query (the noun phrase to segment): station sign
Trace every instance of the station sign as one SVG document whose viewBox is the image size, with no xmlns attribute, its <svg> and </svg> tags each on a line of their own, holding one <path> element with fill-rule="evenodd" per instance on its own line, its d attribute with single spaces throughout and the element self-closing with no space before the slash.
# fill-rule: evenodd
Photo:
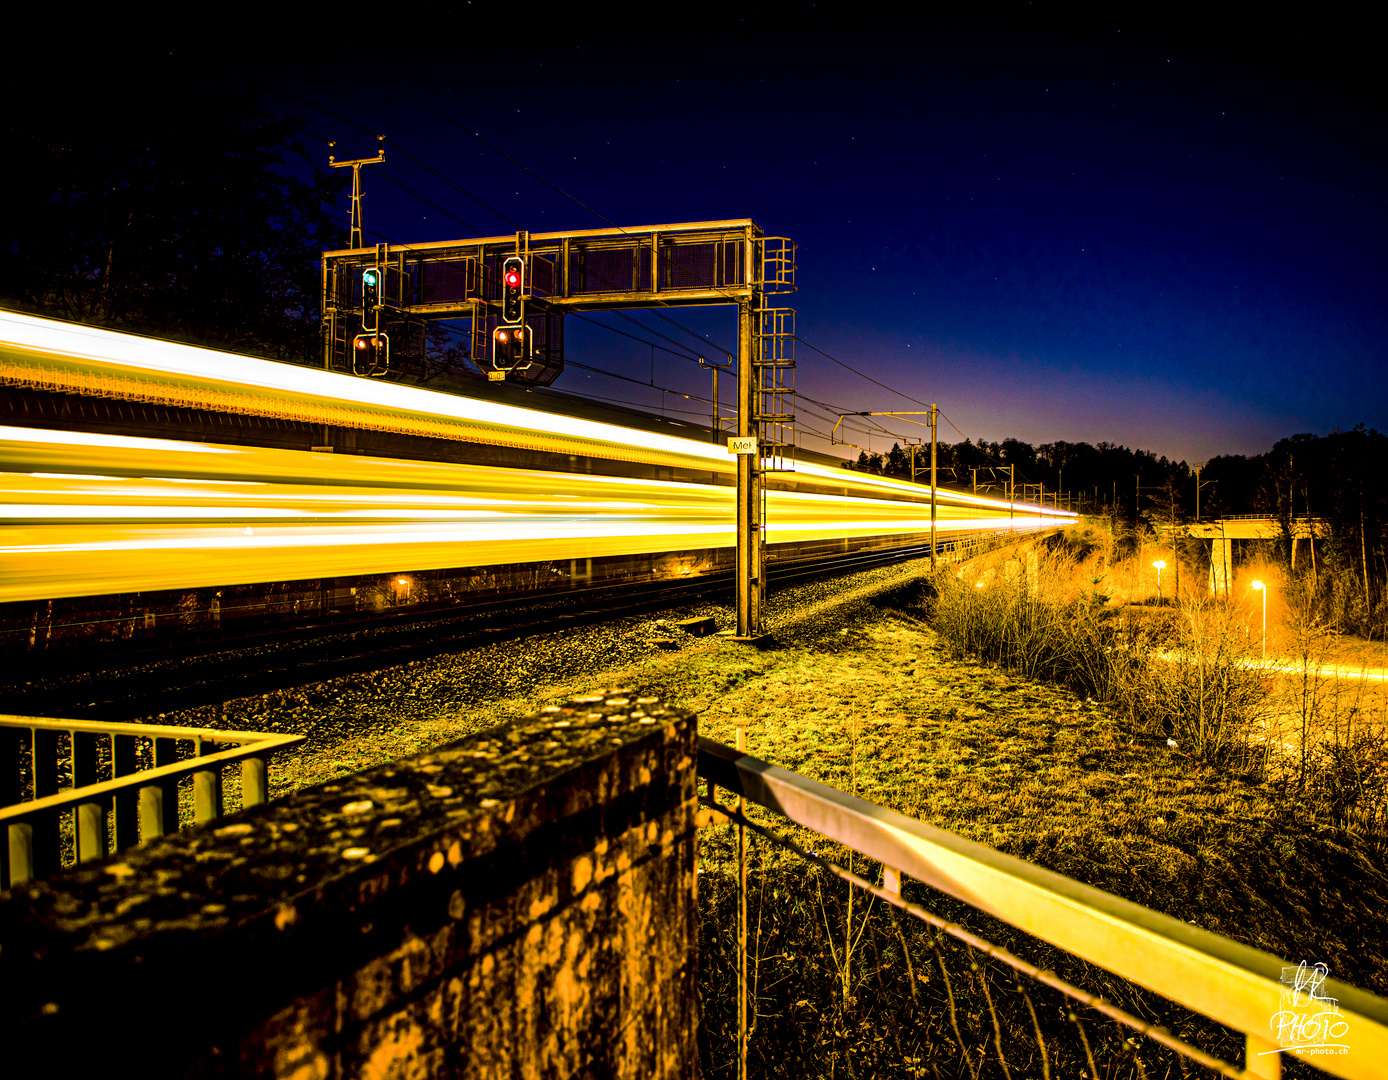
<svg viewBox="0 0 1388 1080">
<path fill-rule="evenodd" d="M 737 455 L 756 454 L 758 447 L 758 437 L 752 437 L 729 437 L 727 441 L 728 453 Z"/>
</svg>

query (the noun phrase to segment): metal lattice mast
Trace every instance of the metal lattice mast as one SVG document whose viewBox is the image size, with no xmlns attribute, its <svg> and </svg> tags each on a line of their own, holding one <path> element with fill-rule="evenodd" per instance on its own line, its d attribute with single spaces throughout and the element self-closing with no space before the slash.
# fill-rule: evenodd
<svg viewBox="0 0 1388 1080">
<path fill-rule="evenodd" d="M 336 145 L 335 141 L 329 142 L 329 167 L 352 167 L 351 233 L 350 242 L 352 250 L 364 247 L 361 202 L 362 198 L 360 172 L 362 166 L 382 162 L 384 158 L 384 134 L 378 136 L 378 155 L 370 159 L 358 159 L 341 162 L 335 161 L 333 151 Z"/>
</svg>

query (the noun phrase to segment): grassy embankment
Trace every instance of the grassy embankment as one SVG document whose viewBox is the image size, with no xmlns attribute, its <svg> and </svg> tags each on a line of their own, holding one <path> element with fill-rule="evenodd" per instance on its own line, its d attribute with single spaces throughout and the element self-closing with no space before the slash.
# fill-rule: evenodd
<svg viewBox="0 0 1388 1080">
<path fill-rule="evenodd" d="M 894 598 L 896 609 L 864 632 L 810 641 L 717 681 L 700 729 L 730 743 L 739 716 L 749 728 L 749 752 L 1090 884 L 1295 961 L 1326 961 L 1333 976 L 1383 994 L 1388 990 L 1388 880 L 1383 873 L 1385 753 L 1382 707 L 1359 682 L 1312 678 L 1318 645 L 1314 626 L 1297 631 L 1304 671 L 1271 676 L 1254 665 L 1243 612 L 1190 600 L 1178 608 L 1114 608 L 1104 599 L 1106 577 L 1127 575 L 1100 548 L 1041 553 L 1031 577 L 1024 561 L 939 576 L 928 591 Z M 1033 1076 L 1064 1076 L 1087 1074 L 1091 1049 L 1102 1076 L 1181 1075 L 1180 1065 L 1145 1041 L 1124 1047 L 1126 1031 L 1080 1010 L 1084 1039 L 1060 996 L 1030 984 L 1020 992 L 1009 970 L 965 951 L 818 871 L 760 841 L 753 848 L 751 948 L 756 1004 L 751 1049 L 754 1075 L 953 1076 L 1004 1075 Z M 709 830 L 701 849 L 703 1055 L 706 1075 L 729 1075 L 735 1039 L 734 857 L 730 827 Z M 1232 1061 L 1242 1059 L 1239 1039 L 916 885 L 907 896 Z M 871 879 L 881 870 L 802 833 L 797 839 Z"/>
<path fill-rule="evenodd" d="M 1099 549 L 1037 557 L 1037 595 L 1030 594 L 1024 559 L 1009 570 L 1003 554 L 960 579 L 948 568 L 933 586 L 833 610 L 784 634 L 785 646 L 761 652 L 704 641 L 630 661 L 595 641 L 616 664 L 555 682 L 542 678 L 459 704 L 458 675 L 445 659 L 396 670 L 379 687 L 396 721 L 295 760 L 274 776 L 278 786 L 309 784 L 436 744 L 600 685 L 636 685 L 699 713 L 701 733 L 728 743 L 746 726 L 751 753 L 1019 857 L 1295 961 L 1324 959 L 1335 977 L 1388 994 L 1388 883 L 1383 876 L 1382 799 L 1375 796 L 1372 746 L 1382 712 L 1364 683 L 1265 677 L 1244 665 L 1259 643 L 1246 632 L 1251 609 L 1120 607 L 1099 600 L 1112 581 L 1140 601 L 1155 586 Z M 1013 1077 L 1042 1075 L 1039 1027 L 1051 1077 L 1074 1077 L 1089 1069 L 1085 1046 L 1062 998 L 1029 984 L 1023 997 L 1007 970 L 990 961 L 974 971 L 963 949 L 858 894 L 801 861 L 758 841 L 753 845 L 751 965 L 757 994 L 750 1053 L 754 1076 L 932 1076 L 1003 1075 L 998 1044 Z M 705 1076 L 730 1076 L 735 1041 L 732 829 L 704 829 L 700 886 L 702 1050 Z M 1239 1044 L 1171 1008 L 909 882 L 907 896 L 1237 1062 Z M 1079 1010 L 1101 1076 L 1182 1074 L 1144 1041 L 1132 1055 L 1120 1045 L 1126 1031 Z M 1181 652 L 1180 616 L 1199 634 L 1201 663 L 1161 661 L 1155 654 Z M 881 871 L 802 832 L 798 839 L 871 879 Z M 290 695 L 271 726 L 291 730 L 314 708 Z M 1345 648 L 1308 628 L 1297 639 L 1311 663 L 1320 648 Z M 319 688 L 330 697 L 352 697 L 342 681 Z M 644 641 L 654 628 L 633 625 L 631 635 Z"/>
</svg>

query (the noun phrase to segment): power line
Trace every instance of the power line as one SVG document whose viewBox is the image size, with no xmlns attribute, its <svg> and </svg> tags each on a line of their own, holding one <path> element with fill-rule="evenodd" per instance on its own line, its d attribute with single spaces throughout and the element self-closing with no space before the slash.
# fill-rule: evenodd
<svg viewBox="0 0 1388 1080">
<path fill-rule="evenodd" d="M 487 140 L 417 94 L 377 71 L 379 78 L 458 129 L 468 134 L 484 146 L 609 226 L 625 232 L 610 219 Z M 624 313 L 618 313 L 622 318 L 646 333 L 653 335 L 686 352 L 679 353 L 589 319 L 584 320 L 674 356 L 697 362 L 700 356 L 695 351 Z M 402 155 L 512 226 L 519 229 L 519 223 L 459 184 L 423 159 L 397 146 Z M 928 404 L 874 378 L 797 335 L 795 339 L 808 348 L 867 381 L 909 401 L 924 406 Z M 371 129 L 336 112 L 262 80 L 270 89 L 367 133 L 371 133 Z M 437 212 L 445 215 L 469 230 L 481 233 L 478 229 L 393 176 L 386 176 L 389 180 Z M 704 344 L 705 340 L 690 328 L 659 311 L 653 311 L 655 315 Z M 869 425 L 888 437 L 899 437 L 880 424 L 869 421 Z M 725 354 L 731 355 L 726 348 L 707 341 Z"/>
<path fill-rule="evenodd" d="M 914 398 L 867 375 L 863 372 L 840 360 L 823 350 L 801 338 L 797 335 L 795 340 L 849 371 L 874 384 L 914 403 L 929 407 L 929 403 Z"/>
</svg>

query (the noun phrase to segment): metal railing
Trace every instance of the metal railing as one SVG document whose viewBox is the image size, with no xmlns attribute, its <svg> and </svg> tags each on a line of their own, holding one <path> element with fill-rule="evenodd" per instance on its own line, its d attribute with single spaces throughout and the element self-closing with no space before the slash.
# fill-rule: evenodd
<svg viewBox="0 0 1388 1080">
<path fill-rule="evenodd" d="M 747 829 L 935 928 L 934 957 L 940 963 L 954 1035 L 959 1035 L 956 999 L 939 945 L 947 936 L 964 945 L 972 956 L 970 985 L 980 984 L 993 1023 L 973 1061 L 962 1061 L 970 1076 L 978 1077 L 994 1043 L 1003 1074 L 1010 1077 L 988 972 L 979 970 L 984 957 L 1010 968 L 1030 1016 L 1044 1076 L 1052 1074 L 1036 1011 L 1018 976 L 1062 994 L 1081 1041 L 1089 1075 L 1097 1075 L 1092 1045 L 1076 1012 L 1087 1009 L 1153 1040 L 1189 1061 L 1228 1078 L 1279 1078 L 1283 1054 L 1295 1054 L 1336 1077 L 1381 1078 L 1388 1055 L 1388 1001 L 1312 970 L 1309 976 L 1272 955 L 1135 904 L 701 737 L 697 773 L 708 784 L 701 824 L 734 823 L 737 830 L 738 893 L 737 942 L 737 1077 L 746 1078 L 748 1033 Z M 1239 1033 L 1245 1050 L 1243 1067 L 1235 1066 L 1100 996 L 1087 991 L 902 896 L 902 880 L 909 877 L 1048 944 Z M 880 885 L 837 865 L 746 815 L 747 801 L 881 864 Z M 1114 1044 L 1131 1056 L 1138 1042 L 1132 1037 Z M 733 805 L 716 800 L 718 787 L 734 796 Z M 911 972 L 910 983 L 913 1001 L 919 972 Z M 926 1075 L 920 1064 L 909 1074 Z"/>
<path fill-rule="evenodd" d="M 271 754 L 304 741 L 304 736 L 138 724 L 110 723 L 0 715 L 0 823 L 8 842 L 7 858 L 0 863 L 0 889 L 58 872 L 64 865 L 70 835 L 71 863 L 87 862 L 179 829 L 178 781 L 191 776 L 193 823 L 200 823 L 222 817 L 222 768 L 240 762 L 242 808 L 268 800 L 267 767 Z"/>
</svg>

